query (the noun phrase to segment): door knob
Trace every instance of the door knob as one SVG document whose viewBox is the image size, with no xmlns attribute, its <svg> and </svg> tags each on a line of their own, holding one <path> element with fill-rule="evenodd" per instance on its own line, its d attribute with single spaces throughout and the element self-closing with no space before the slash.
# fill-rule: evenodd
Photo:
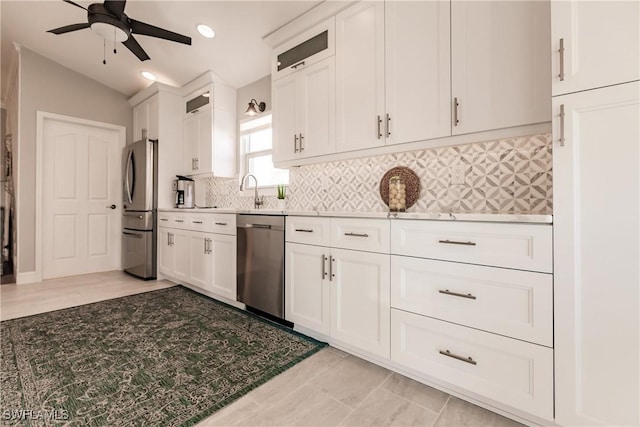
<svg viewBox="0 0 640 427">
<path fill-rule="evenodd" d="M 116 208 L 116 205 L 114 204 L 108 206 L 105 208 L 109 208 L 113 210 L 117 209 Z"/>
</svg>

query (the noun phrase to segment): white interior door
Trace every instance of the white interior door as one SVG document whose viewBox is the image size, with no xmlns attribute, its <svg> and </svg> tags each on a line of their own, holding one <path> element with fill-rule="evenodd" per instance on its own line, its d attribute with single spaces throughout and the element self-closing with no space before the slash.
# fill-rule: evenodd
<svg viewBox="0 0 640 427">
<path fill-rule="evenodd" d="M 121 199 L 120 130 L 70 122 L 61 119 L 47 118 L 43 122 L 42 133 L 42 274 L 44 279 L 119 269 L 121 252 L 120 243 L 121 211 L 119 203 Z M 110 208 L 112 204 L 116 205 L 115 209 Z"/>
</svg>

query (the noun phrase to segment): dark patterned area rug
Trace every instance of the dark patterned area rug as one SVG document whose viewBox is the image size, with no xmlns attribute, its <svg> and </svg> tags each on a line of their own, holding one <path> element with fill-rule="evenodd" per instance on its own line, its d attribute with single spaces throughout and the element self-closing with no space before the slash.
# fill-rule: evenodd
<svg viewBox="0 0 640 427">
<path fill-rule="evenodd" d="M 1 377 L 0 404 L 2 425 L 139 426 L 191 426 L 322 348 L 323 344 L 239 310 L 200 295 L 183 287 L 175 287 L 1 322 Z"/>
</svg>

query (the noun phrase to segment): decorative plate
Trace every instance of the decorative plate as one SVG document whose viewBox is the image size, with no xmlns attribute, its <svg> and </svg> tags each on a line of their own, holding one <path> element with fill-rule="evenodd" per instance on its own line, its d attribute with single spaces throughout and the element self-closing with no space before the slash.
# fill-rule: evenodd
<svg viewBox="0 0 640 427">
<path fill-rule="evenodd" d="M 384 203 L 388 206 L 389 204 L 389 181 L 392 176 L 401 176 L 406 186 L 406 207 L 407 209 L 414 205 L 418 198 L 420 193 L 420 181 L 416 173 L 412 169 L 401 166 L 390 169 L 385 173 L 380 181 L 379 189 L 380 195 Z"/>
</svg>

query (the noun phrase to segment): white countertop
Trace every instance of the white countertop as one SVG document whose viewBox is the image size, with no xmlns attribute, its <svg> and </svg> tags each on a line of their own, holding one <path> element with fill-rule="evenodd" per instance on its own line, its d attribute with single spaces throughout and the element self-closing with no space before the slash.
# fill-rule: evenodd
<svg viewBox="0 0 640 427">
<path fill-rule="evenodd" d="M 456 213 L 423 213 L 409 212 L 399 213 L 377 212 L 352 212 L 330 211 L 307 211 L 287 210 L 261 209 L 252 209 L 248 210 L 227 208 L 204 208 L 184 209 L 171 208 L 167 209 L 158 209 L 162 212 L 203 213 L 251 214 L 270 215 L 308 216 L 337 217 L 374 218 L 405 219 L 430 220 L 459 221 L 488 222 L 542 223 L 550 225 L 553 221 L 553 216 L 541 214 L 512 214 Z"/>
</svg>

